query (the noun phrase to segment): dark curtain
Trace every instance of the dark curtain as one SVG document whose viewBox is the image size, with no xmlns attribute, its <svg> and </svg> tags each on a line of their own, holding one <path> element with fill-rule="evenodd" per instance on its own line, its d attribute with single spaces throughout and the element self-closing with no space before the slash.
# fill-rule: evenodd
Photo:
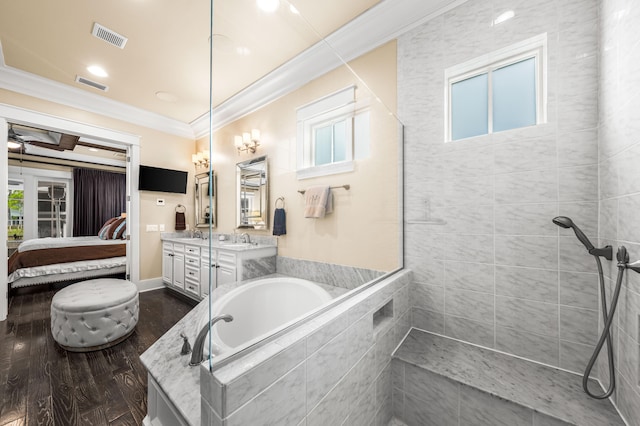
<svg viewBox="0 0 640 426">
<path fill-rule="evenodd" d="M 126 211 L 126 175 L 122 173 L 117 173 L 93 169 L 75 168 L 73 172 L 74 196 L 73 236 L 88 236 L 97 235 L 103 224 L 110 218 L 115 217 Z"/>
</svg>

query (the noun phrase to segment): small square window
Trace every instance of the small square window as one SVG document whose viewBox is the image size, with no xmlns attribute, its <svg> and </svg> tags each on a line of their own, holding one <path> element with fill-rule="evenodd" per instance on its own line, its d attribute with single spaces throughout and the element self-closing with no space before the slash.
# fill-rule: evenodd
<svg viewBox="0 0 640 426">
<path fill-rule="evenodd" d="M 446 142 L 543 123 L 546 118 L 546 94 L 545 77 L 546 33 L 542 35 L 447 69 L 445 75 L 447 112 L 446 117 Z"/>
</svg>

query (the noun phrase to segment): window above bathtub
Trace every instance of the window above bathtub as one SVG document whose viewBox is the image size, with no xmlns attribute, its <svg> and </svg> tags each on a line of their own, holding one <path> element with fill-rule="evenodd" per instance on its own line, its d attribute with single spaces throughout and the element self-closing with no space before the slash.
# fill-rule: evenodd
<svg viewBox="0 0 640 426">
<path fill-rule="evenodd" d="M 449 68 L 445 70 L 445 142 L 453 141 L 523 127 L 531 126 L 546 122 L 546 71 L 547 33 L 540 35 Z"/>
<path fill-rule="evenodd" d="M 303 179 L 353 171 L 354 167 L 353 160 L 365 157 L 369 150 L 369 118 L 368 103 L 356 102 L 356 86 L 351 86 L 312 102 L 297 109 L 297 179 Z"/>
</svg>

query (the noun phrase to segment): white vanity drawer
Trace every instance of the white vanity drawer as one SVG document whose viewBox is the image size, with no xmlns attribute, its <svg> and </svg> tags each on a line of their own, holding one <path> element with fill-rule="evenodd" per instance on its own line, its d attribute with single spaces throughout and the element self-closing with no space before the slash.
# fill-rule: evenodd
<svg viewBox="0 0 640 426">
<path fill-rule="evenodd" d="M 188 277 L 185 281 L 185 291 L 192 293 L 195 295 L 199 296 L 199 286 L 198 282 L 190 280 Z"/>
<path fill-rule="evenodd" d="M 174 251 L 173 250 L 173 244 L 169 242 L 163 242 L 163 251 L 170 252 Z"/>
<path fill-rule="evenodd" d="M 185 254 L 197 256 L 201 255 L 200 254 L 200 247 L 192 246 L 185 246 Z"/>
<path fill-rule="evenodd" d="M 178 252 L 182 253 L 185 251 L 185 247 L 184 244 L 175 244 L 174 242 L 173 246 L 173 250 L 174 252 Z"/>
<path fill-rule="evenodd" d="M 185 279 L 189 280 L 193 280 L 197 282 L 199 282 L 200 276 L 199 264 L 197 262 L 195 267 L 191 267 L 189 266 L 185 267 Z"/>
<path fill-rule="evenodd" d="M 200 260 L 199 257 L 185 256 L 185 263 L 186 267 L 191 267 L 195 268 L 199 267 Z"/>
</svg>

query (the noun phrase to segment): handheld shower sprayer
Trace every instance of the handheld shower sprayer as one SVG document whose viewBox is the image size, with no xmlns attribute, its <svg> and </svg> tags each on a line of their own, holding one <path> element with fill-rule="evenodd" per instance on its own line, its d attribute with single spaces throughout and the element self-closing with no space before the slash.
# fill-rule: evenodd
<svg viewBox="0 0 640 426">
<path fill-rule="evenodd" d="M 602 248 L 595 248 L 588 238 L 581 230 L 569 217 L 563 216 L 559 216 L 552 219 L 553 223 L 562 228 L 567 229 L 571 228 L 574 232 L 579 241 L 584 245 L 589 253 L 595 256 L 603 256 L 608 260 L 612 260 L 613 256 L 611 246 L 606 246 Z"/>
<path fill-rule="evenodd" d="M 612 247 L 608 245 L 602 248 L 595 248 L 586 236 L 573 222 L 570 218 L 563 216 L 553 218 L 553 223 L 565 229 L 571 228 L 580 242 L 585 246 L 590 254 L 594 256 L 597 265 L 601 300 L 600 304 L 604 326 L 596 346 L 583 374 L 583 388 L 586 394 L 593 398 L 600 399 L 605 399 L 612 395 L 616 385 L 616 376 L 611 331 L 611 327 L 618 302 L 624 271 L 628 269 L 640 273 L 640 260 L 630 264 L 628 252 L 624 246 L 619 247 L 617 254 L 617 266 L 618 272 L 610 308 L 608 308 L 604 278 L 604 274 L 600 257 L 604 257 L 608 260 L 613 260 Z M 589 390 L 589 377 L 599 355 L 606 343 L 607 347 L 607 355 L 610 381 L 607 390 L 601 394 L 595 394 Z"/>
</svg>

